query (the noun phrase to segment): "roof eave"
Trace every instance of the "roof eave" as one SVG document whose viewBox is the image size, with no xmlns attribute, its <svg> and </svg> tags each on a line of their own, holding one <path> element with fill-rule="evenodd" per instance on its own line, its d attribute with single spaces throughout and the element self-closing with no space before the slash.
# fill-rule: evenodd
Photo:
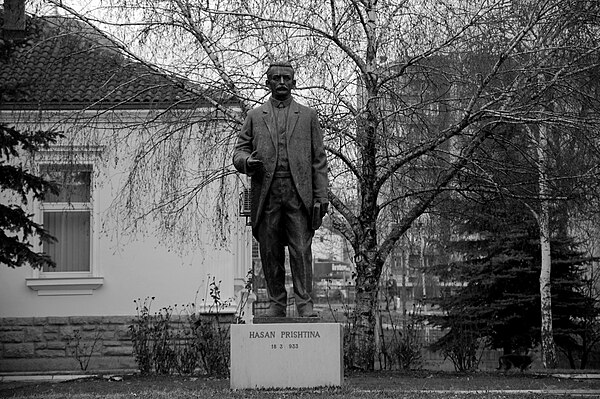
<svg viewBox="0 0 600 399">
<path fill-rule="evenodd" d="M 105 111 L 112 110 L 145 110 L 168 109 L 186 109 L 209 108 L 215 106 L 208 101 L 200 102 L 181 102 L 177 103 L 169 102 L 105 102 L 92 103 L 70 102 L 51 103 L 31 102 L 5 102 L 0 102 L 0 110 L 5 110 L 16 111 L 20 110 L 29 111 L 38 111 L 45 110 L 50 111 L 73 110 L 101 110 Z M 225 105 L 234 105 L 235 102 L 229 100 L 223 103 Z"/>
</svg>

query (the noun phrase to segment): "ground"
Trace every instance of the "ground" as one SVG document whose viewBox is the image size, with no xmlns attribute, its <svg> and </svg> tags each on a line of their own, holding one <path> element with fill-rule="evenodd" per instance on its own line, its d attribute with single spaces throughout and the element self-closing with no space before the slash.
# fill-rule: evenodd
<svg viewBox="0 0 600 399">
<path fill-rule="evenodd" d="M 0 398 L 75 399 L 106 398 L 110 399 L 137 398 L 153 399 L 174 398 L 283 398 L 293 397 L 314 398 L 409 398 L 421 399 L 458 398 L 480 399 L 503 398 L 553 398 L 600 397 L 600 379 L 592 378 L 560 378 L 548 374 L 511 372 L 507 373 L 495 372 L 465 374 L 425 371 L 403 372 L 350 373 L 346 375 L 344 386 L 340 388 L 252 390 L 230 391 L 228 378 L 165 376 L 142 376 L 137 374 L 92 376 L 86 379 L 66 382 L 6 382 L 0 383 Z"/>
</svg>

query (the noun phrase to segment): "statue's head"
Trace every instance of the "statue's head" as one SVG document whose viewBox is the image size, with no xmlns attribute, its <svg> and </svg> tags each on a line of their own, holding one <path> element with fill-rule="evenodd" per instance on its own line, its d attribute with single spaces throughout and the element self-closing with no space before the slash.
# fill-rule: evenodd
<svg viewBox="0 0 600 399">
<path fill-rule="evenodd" d="M 294 78 L 294 70 L 291 64 L 286 62 L 277 62 L 270 65 L 267 71 L 267 77 L 266 84 L 275 99 L 284 100 L 291 96 L 291 90 L 295 88 L 296 82 Z"/>
</svg>

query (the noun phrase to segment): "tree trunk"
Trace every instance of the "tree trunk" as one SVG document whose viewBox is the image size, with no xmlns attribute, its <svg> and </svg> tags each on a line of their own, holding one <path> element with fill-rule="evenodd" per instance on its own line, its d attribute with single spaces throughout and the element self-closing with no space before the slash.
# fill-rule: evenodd
<svg viewBox="0 0 600 399">
<path fill-rule="evenodd" d="M 545 368 L 555 368 L 557 363 L 556 349 L 553 334 L 553 328 L 551 290 L 551 260 L 549 202 L 549 189 L 547 172 L 548 164 L 547 154 L 548 146 L 547 128 L 544 124 L 540 124 L 539 129 L 538 147 L 537 151 L 538 153 L 540 210 L 538 217 L 540 236 L 541 258 L 541 269 L 539 281 L 540 285 L 541 317 L 541 329 L 542 361 Z"/>
<path fill-rule="evenodd" d="M 582 345 L 582 350 L 580 362 L 580 367 L 578 368 L 582 369 L 582 370 L 587 368 L 588 359 L 589 351 L 584 343 L 583 347 Z"/>
<path fill-rule="evenodd" d="M 363 370 L 374 370 L 376 352 L 375 337 L 379 287 L 379 280 L 383 265 L 378 255 L 377 225 L 378 209 L 377 205 L 379 192 L 376 186 L 378 167 L 378 127 L 380 120 L 379 95 L 377 89 L 377 51 L 376 40 L 377 18 L 376 1 L 368 1 L 363 4 L 367 18 L 364 24 L 366 39 L 365 67 L 362 76 L 365 91 L 363 115 L 358 118 L 358 130 L 357 134 L 360 162 L 359 194 L 361 202 L 358 220 L 360 226 L 354 235 L 359 239 L 354 244 L 357 271 L 353 347 L 356 351 L 353 355 L 353 366 Z"/>
<path fill-rule="evenodd" d="M 406 292 L 407 273 L 410 257 L 410 253 L 408 250 L 408 244 L 403 242 L 403 246 L 402 257 L 403 255 L 402 264 L 402 297 L 401 295 L 402 301 L 402 315 L 403 327 L 406 327 L 407 313 L 407 290 Z"/>
<path fill-rule="evenodd" d="M 427 312 L 427 290 L 426 286 L 425 263 L 425 238 L 422 229 L 422 225 L 419 228 L 419 239 L 420 243 L 419 252 L 419 263 L 421 271 L 422 285 L 422 308 L 423 312 Z"/>
<path fill-rule="evenodd" d="M 551 287 L 551 267 L 550 244 L 549 236 L 548 219 L 544 216 L 542 211 L 540 215 L 540 231 L 541 251 L 542 255 L 540 279 L 541 319 L 541 333 L 542 355 L 542 361 L 545 368 L 555 368 L 557 364 L 555 343 L 553 335 L 552 314 Z"/>
<path fill-rule="evenodd" d="M 356 283 L 356 294 L 352 336 L 351 342 L 349 350 L 353 352 L 349 357 L 352 367 L 363 370 L 373 370 L 376 352 L 375 339 L 376 315 L 377 310 L 378 284 L 378 279 L 374 276 L 368 276 L 367 273 L 358 273 Z M 374 266 L 365 263 L 361 265 L 357 262 L 357 269 L 367 270 Z"/>
</svg>

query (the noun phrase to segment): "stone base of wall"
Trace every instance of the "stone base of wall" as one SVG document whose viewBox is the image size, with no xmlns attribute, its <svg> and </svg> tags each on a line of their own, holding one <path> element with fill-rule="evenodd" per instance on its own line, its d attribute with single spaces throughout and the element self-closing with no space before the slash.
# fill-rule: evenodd
<svg viewBox="0 0 600 399">
<path fill-rule="evenodd" d="M 79 317 L 52 317 L 6 318 L 0 319 L 0 372 L 33 372 L 58 371 L 83 372 L 87 365 L 86 371 L 125 369 L 137 369 L 132 352 L 132 345 L 128 329 L 133 317 L 123 316 Z"/>
<path fill-rule="evenodd" d="M 80 373 L 88 362 L 86 371 L 90 372 L 112 370 L 137 370 L 129 329 L 134 316 L 79 316 L 73 317 L 0 318 L 0 372 L 51 372 L 58 371 Z M 423 365 L 425 369 L 454 371 L 454 367 L 449 359 L 444 359 L 441 354 L 423 350 Z M 485 350 L 479 366 L 481 370 L 498 368 L 498 358 L 502 353 L 498 351 Z M 600 366 L 600 357 L 596 351 L 590 359 L 589 368 Z M 560 352 L 560 368 L 569 368 L 569 364 Z M 535 358 L 531 369 L 539 369 L 543 368 L 539 359 Z M 222 322 L 231 322 L 232 315 L 221 315 Z"/>
</svg>

